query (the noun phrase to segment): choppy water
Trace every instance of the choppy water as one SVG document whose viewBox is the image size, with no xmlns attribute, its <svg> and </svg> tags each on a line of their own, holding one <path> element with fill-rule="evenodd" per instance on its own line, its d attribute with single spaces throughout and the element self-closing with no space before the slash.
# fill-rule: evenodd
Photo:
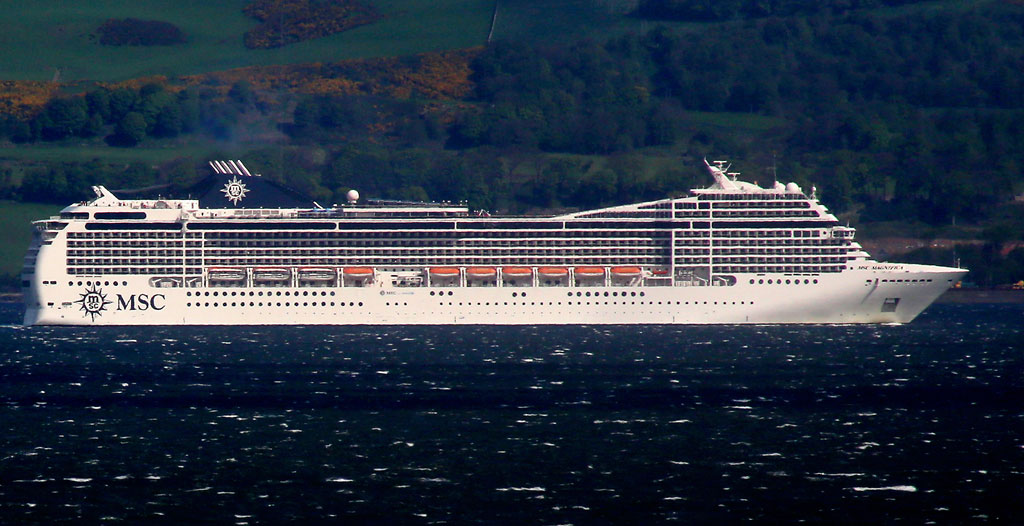
<svg viewBox="0 0 1024 526">
<path fill-rule="evenodd" d="M 15 306 L 0 306 L 0 403 L 0 523 L 221 524 L 495 524 L 810 523 L 879 524 L 1020 523 L 1024 470 L 1024 305 L 938 305 L 907 326 L 722 327 L 362 328 L 22 328 Z"/>
</svg>

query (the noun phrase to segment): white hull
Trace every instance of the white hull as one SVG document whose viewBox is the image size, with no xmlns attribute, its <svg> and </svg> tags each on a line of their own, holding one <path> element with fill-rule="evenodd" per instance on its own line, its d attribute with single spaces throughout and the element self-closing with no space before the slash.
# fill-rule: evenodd
<svg viewBox="0 0 1024 526">
<path fill-rule="evenodd" d="M 877 265 L 887 270 L 848 270 L 839 274 L 814 276 L 818 283 L 803 283 L 809 276 L 742 276 L 735 286 L 489 287 L 256 287 L 150 288 L 143 277 L 123 277 L 114 285 L 79 277 L 33 286 L 39 297 L 26 299 L 25 325 L 431 325 L 454 324 L 504 325 L 625 324 L 754 324 L 909 323 L 967 271 L 919 265 Z M 92 289 L 102 298 L 101 307 L 85 308 L 82 299 Z M 785 284 L 786 279 L 798 280 L 800 284 Z"/>
</svg>

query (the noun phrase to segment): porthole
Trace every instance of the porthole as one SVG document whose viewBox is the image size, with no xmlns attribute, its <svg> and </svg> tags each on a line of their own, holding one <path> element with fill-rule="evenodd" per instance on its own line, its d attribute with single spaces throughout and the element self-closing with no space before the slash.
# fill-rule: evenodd
<svg viewBox="0 0 1024 526">
<path fill-rule="evenodd" d="M 513 297 L 517 297 L 518 295 L 518 293 L 514 292 L 512 294 Z"/>
<path fill-rule="evenodd" d="M 754 284 L 755 282 L 755 280 L 754 279 L 750 279 L 749 282 L 749 284 Z"/>
</svg>

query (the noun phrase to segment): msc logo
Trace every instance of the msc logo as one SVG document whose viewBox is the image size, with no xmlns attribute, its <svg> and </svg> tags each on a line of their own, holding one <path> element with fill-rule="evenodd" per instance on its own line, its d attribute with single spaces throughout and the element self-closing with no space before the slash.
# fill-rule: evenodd
<svg viewBox="0 0 1024 526">
<path fill-rule="evenodd" d="M 95 321 L 96 316 L 101 316 L 106 309 L 106 307 L 112 303 L 102 291 L 103 290 L 93 286 L 85 289 L 80 299 L 74 302 L 80 304 L 80 309 L 84 312 L 83 317 L 87 316 L 91 317 L 91 321 Z"/>
<path fill-rule="evenodd" d="M 164 294 L 132 294 L 128 295 L 116 294 L 116 301 L 112 301 L 101 289 L 94 285 L 87 288 L 80 295 L 80 299 L 74 302 L 80 304 L 80 310 L 93 321 L 107 311 L 109 305 L 115 305 L 115 311 L 134 311 L 163 310 L 166 305 L 166 299 Z"/>
<path fill-rule="evenodd" d="M 227 182 L 221 192 L 225 193 L 225 197 L 235 205 L 245 197 L 248 190 L 243 182 L 236 177 L 233 178 L 233 179 Z"/>
</svg>

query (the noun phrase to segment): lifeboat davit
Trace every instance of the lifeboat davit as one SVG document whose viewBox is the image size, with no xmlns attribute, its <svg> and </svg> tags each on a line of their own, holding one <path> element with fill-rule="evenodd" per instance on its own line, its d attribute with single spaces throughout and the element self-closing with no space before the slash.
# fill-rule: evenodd
<svg viewBox="0 0 1024 526">
<path fill-rule="evenodd" d="M 577 278 L 596 278 L 604 276 L 604 267 L 597 267 L 588 266 L 584 267 L 574 267 L 574 273 Z"/>
<path fill-rule="evenodd" d="M 236 268 L 212 268 L 208 270 L 208 275 L 211 280 L 230 281 L 242 281 L 245 277 L 245 273 L 244 269 Z"/>
<path fill-rule="evenodd" d="M 459 276 L 460 272 L 458 268 L 450 267 L 433 267 L 429 269 L 429 271 L 431 276 L 440 277 L 455 277 Z"/>
<path fill-rule="evenodd" d="M 349 277 L 358 278 L 369 277 L 373 275 L 374 269 L 370 267 L 348 267 L 343 270 L 344 275 Z"/>
<path fill-rule="evenodd" d="M 502 267 L 502 276 L 513 278 L 518 277 L 525 277 L 532 276 L 533 272 L 531 268 L 527 267 Z"/>
<path fill-rule="evenodd" d="M 563 267 L 541 267 L 537 270 L 539 274 L 546 277 L 562 277 L 568 275 L 568 269 Z"/>
<path fill-rule="evenodd" d="M 467 275 L 474 278 L 491 278 L 496 276 L 497 272 L 494 267 L 469 267 L 466 271 Z"/>
<path fill-rule="evenodd" d="M 629 266 L 622 266 L 618 267 L 613 267 L 611 270 L 613 276 L 620 277 L 637 277 L 641 275 L 641 270 L 639 267 Z"/>
</svg>

